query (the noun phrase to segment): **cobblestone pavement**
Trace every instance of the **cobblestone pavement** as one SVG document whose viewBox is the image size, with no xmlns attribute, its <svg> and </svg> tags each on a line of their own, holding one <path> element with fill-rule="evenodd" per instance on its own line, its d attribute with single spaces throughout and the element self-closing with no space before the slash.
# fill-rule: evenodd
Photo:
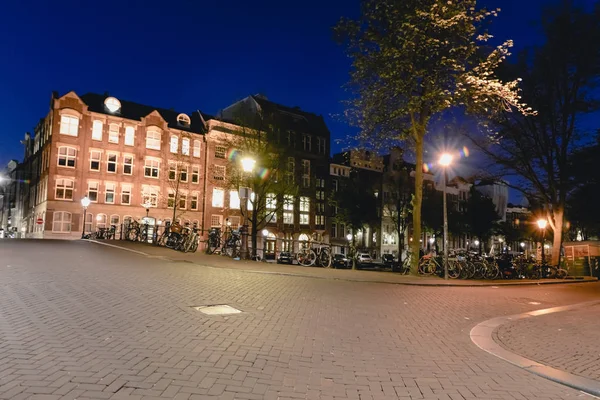
<svg viewBox="0 0 600 400">
<path fill-rule="evenodd" d="M 451 279 L 446 281 L 436 276 L 416 276 L 404 275 L 365 268 L 365 270 L 337 269 L 326 269 L 318 267 L 305 267 L 297 265 L 281 264 L 247 261 L 235 261 L 230 258 L 217 255 L 208 255 L 203 252 L 189 253 L 184 253 L 166 248 L 138 242 L 108 240 L 98 242 L 102 245 L 117 246 L 138 252 L 142 252 L 150 256 L 175 261 L 184 261 L 206 266 L 221 268 L 231 268 L 245 271 L 303 276 L 319 278 L 351 280 L 350 281 L 394 283 L 401 284 L 441 286 L 447 285 L 458 286 L 482 286 L 544 284 L 571 283 L 580 281 L 571 279 L 563 280 L 552 279 L 536 280 L 469 280 Z M 597 278 L 585 277 L 586 280 L 597 281 Z"/>
<path fill-rule="evenodd" d="M 208 268 L 181 262 L 169 262 L 87 242 L 10 240 L 0 242 L 0 399 L 327 399 L 331 400 L 426 399 L 568 399 L 588 397 L 578 392 L 526 372 L 478 349 L 469 339 L 469 330 L 477 323 L 493 317 L 599 298 L 599 283 L 491 288 L 406 286 L 251 273 L 239 270 Z M 199 305 L 228 304 L 244 312 L 229 316 L 207 316 L 190 307 Z"/>
<path fill-rule="evenodd" d="M 600 304 L 594 306 L 530 318 L 503 325 L 497 329 L 495 339 L 504 347 L 511 351 L 530 359 L 562 370 L 600 382 Z"/>
</svg>

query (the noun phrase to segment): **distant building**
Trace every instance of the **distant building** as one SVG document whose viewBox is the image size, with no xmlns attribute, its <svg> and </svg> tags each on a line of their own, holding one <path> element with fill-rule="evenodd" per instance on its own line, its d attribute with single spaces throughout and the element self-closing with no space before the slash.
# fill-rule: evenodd
<svg viewBox="0 0 600 400">
<path fill-rule="evenodd" d="M 480 183 L 476 186 L 476 190 L 490 198 L 494 204 L 501 221 L 506 221 L 506 217 L 509 193 L 508 187 L 505 183 L 499 182 L 484 182 L 486 181 Z"/>
</svg>

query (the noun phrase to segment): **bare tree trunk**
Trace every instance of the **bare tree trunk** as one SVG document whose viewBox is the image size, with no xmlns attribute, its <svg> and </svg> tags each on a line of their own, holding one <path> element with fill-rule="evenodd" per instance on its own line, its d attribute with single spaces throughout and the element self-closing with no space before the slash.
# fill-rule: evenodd
<svg viewBox="0 0 600 400">
<path fill-rule="evenodd" d="M 412 237 L 413 239 L 411 249 L 412 254 L 411 263 L 411 275 L 418 275 L 418 271 L 420 248 L 421 226 L 421 213 L 423 184 L 423 133 L 420 128 L 415 127 L 412 129 L 416 129 L 420 130 L 415 135 L 416 166 L 415 169 L 415 190 L 413 200 L 413 233 Z"/>
<path fill-rule="evenodd" d="M 556 266 L 560 265 L 560 258 L 562 243 L 562 236 L 564 213 L 564 208 L 559 208 L 553 211 L 553 231 L 554 235 L 553 244 L 553 248 L 551 260 L 551 265 Z"/>
</svg>

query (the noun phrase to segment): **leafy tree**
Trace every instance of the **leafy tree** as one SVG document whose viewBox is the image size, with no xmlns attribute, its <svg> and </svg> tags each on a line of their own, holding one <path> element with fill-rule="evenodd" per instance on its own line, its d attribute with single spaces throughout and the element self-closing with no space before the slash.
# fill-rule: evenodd
<svg viewBox="0 0 600 400">
<path fill-rule="evenodd" d="M 573 1 L 562 1 L 559 5 L 547 10 L 542 19 L 542 26 L 545 37 L 544 45 L 522 52 L 521 61 L 511 72 L 514 76 L 522 76 L 524 80 L 522 96 L 539 114 L 524 117 L 520 115 L 505 113 L 495 120 L 487 138 L 474 138 L 474 142 L 488 155 L 494 166 L 499 166 L 498 175 L 519 177 L 520 183 L 512 185 L 524 193 L 530 200 L 541 204 L 552 231 L 554 248 L 551 261 L 553 265 L 559 265 L 566 202 L 575 185 L 570 173 L 569 162 L 573 151 L 581 142 L 581 120 L 584 115 L 598 110 L 600 105 L 596 88 L 599 81 L 600 71 L 600 7 L 590 13 L 574 6 Z"/>
<path fill-rule="evenodd" d="M 479 27 L 486 16 L 496 15 L 496 11 L 476 10 L 476 0 L 453 1 L 441 0 L 362 0 L 361 16 L 355 20 L 342 18 L 334 29 L 338 41 L 343 44 L 353 61 L 349 85 L 352 94 L 345 116 L 361 129 L 358 139 L 374 146 L 376 142 L 386 146 L 399 139 L 414 144 L 416 159 L 415 190 L 413 200 L 413 254 L 418 254 L 421 231 L 421 215 L 423 180 L 423 144 L 429 123 L 433 116 L 455 105 L 466 104 L 470 112 L 485 113 L 513 107 L 525 112 L 518 99 L 517 81 L 503 83 L 494 76 L 494 71 L 509 53 L 512 42 L 508 41 L 492 50 L 487 57 L 479 57 L 485 50 L 477 43 L 486 41 L 491 37 Z M 418 258 L 413 256 L 411 270 L 417 274 Z"/>
<path fill-rule="evenodd" d="M 484 243 L 489 240 L 497 228 L 497 222 L 500 218 L 497 213 L 492 199 L 477 191 L 473 185 L 470 191 L 469 197 L 466 203 L 466 209 L 464 216 L 467 225 L 471 233 L 479 239 L 479 253 L 481 254 Z"/>
<path fill-rule="evenodd" d="M 287 175 L 288 167 L 286 154 L 277 141 L 272 139 L 276 134 L 274 125 L 258 118 L 258 124 L 251 126 L 242 124 L 238 125 L 227 124 L 232 132 L 222 141 L 229 150 L 228 164 L 226 168 L 226 176 L 218 183 L 231 190 L 249 188 L 249 196 L 246 201 L 240 198 L 240 213 L 249 223 L 251 242 L 251 257 L 257 257 L 258 234 L 269 222 L 277 222 L 277 217 L 287 205 L 294 207 L 293 203 L 298 193 L 298 187 L 295 182 L 293 173 Z M 255 161 L 251 171 L 245 171 L 242 162 L 246 157 Z"/>
<path fill-rule="evenodd" d="M 363 230 L 366 225 L 372 225 L 378 220 L 377 215 L 377 199 L 372 189 L 365 182 L 358 171 L 352 170 L 348 179 L 340 180 L 338 190 L 331 195 L 330 202 L 331 205 L 337 207 L 338 212 L 333 218 L 334 223 L 344 224 L 352 230 L 353 234 L 352 246 L 356 248 L 355 237 L 356 232 Z M 352 269 L 356 269 L 356 264 L 354 260 Z"/>
</svg>

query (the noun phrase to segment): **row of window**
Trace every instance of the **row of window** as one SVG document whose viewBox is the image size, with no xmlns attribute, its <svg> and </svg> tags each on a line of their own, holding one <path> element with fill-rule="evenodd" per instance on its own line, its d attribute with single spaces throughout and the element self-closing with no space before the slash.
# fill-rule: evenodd
<svg viewBox="0 0 600 400">
<path fill-rule="evenodd" d="M 60 124 L 60 134 L 71 136 L 78 136 L 79 122 L 79 118 L 75 116 L 62 114 Z M 181 138 L 181 154 L 189 156 L 191 152 L 193 157 L 200 157 L 201 153 L 201 141 L 197 139 Z M 162 131 L 156 127 L 149 127 L 146 132 L 146 149 L 161 150 L 161 137 Z M 108 123 L 108 142 L 118 144 L 120 140 L 120 124 L 116 123 Z M 104 127 L 103 122 L 95 119 L 92 123 L 92 140 L 103 141 Z M 123 140 L 125 145 L 130 146 L 134 146 L 135 142 L 135 127 L 126 125 Z M 170 153 L 179 153 L 179 136 L 172 135 L 170 139 Z"/>
</svg>

